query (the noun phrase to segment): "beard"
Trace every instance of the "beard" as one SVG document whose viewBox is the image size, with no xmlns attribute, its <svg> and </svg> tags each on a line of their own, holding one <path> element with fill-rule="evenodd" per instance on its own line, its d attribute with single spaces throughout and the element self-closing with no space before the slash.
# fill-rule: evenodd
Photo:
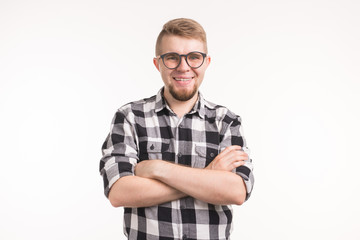
<svg viewBox="0 0 360 240">
<path fill-rule="evenodd" d="M 195 85 L 194 88 L 192 90 L 188 91 L 184 90 L 185 91 L 176 91 L 172 85 L 169 86 L 169 91 L 173 98 L 179 101 L 187 101 L 191 99 L 197 94 L 198 89 Z"/>
</svg>

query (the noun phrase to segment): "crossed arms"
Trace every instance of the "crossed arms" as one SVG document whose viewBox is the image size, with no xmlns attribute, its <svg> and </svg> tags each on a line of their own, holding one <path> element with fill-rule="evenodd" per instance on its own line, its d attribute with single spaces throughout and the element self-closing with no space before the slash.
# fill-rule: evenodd
<svg viewBox="0 0 360 240">
<path fill-rule="evenodd" d="M 235 145 L 225 148 L 205 169 L 193 168 L 175 164 L 161 160 L 150 160 L 142 161 L 136 165 L 135 172 L 135 176 L 125 176 L 117 180 L 112 186 L 109 195 L 109 200 L 114 207 L 124 206 L 127 207 L 144 207 L 156 205 L 188 196 L 191 196 L 202 201 L 217 205 L 234 204 L 240 205 L 245 201 L 246 193 L 246 188 L 243 179 L 231 170 L 245 164 L 248 159 L 248 155 L 242 150 L 240 146 Z"/>
</svg>

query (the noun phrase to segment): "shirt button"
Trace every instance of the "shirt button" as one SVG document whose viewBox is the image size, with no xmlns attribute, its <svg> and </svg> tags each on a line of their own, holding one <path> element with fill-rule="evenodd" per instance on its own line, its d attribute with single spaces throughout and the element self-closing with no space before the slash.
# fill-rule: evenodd
<svg viewBox="0 0 360 240">
<path fill-rule="evenodd" d="M 210 157 L 214 157 L 216 155 L 214 153 L 210 153 Z"/>
<path fill-rule="evenodd" d="M 177 158 L 180 158 L 182 157 L 182 154 L 180 153 L 179 152 L 177 156 L 179 157 Z"/>
</svg>

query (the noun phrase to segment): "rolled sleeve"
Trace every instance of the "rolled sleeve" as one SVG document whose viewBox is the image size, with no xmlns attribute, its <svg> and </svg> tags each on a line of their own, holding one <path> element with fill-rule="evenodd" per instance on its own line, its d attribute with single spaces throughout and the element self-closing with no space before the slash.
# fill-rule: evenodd
<svg viewBox="0 0 360 240">
<path fill-rule="evenodd" d="M 126 117 L 125 113 L 119 110 L 115 115 L 112 121 L 111 126 L 110 132 L 107 137 L 102 147 L 102 152 L 103 156 L 100 161 L 100 173 L 103 178 L 105 196 L 108 197 L 111 188 L 114 183 L 121 177 L 134 175 L 134 167 L 137 163 L 138 159 L 136 139 L 134 129 L 131 124 Z"/>
<path fill-rule="evenodd" d="M 235 173 L 242 177 L 244 181 L 246 188 L 246 200 L 248 200 L 252 192 L 254 184 L 253 165 L 246 142 L 245 137 L 244 139 L 243 131 L 241 123 L 241 119 L 239 116 L 231 117 L 231 115 L 224 118 L 225 124 L 223 125 L 227 127 L 224 133 L 222 142 L 221 143 L 221 147 L 222 149 L 229 146 L 233 145 L 237 145 L 241 146 L 244 151 L 249 155 L 249 160 L 245 161 L 245 164 L 235 169 Z"/>
</svg>

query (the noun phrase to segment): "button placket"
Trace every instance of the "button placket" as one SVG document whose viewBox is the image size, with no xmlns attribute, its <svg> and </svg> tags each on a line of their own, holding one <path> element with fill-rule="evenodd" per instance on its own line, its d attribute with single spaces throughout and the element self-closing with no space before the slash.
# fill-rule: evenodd
<svg viewBox="0 0 360 240">
<path fill-rule="evenodd" d="M 182 123 L 183 121 L 183 117 L 179 119 L 179 118 L 176 117 L 177 121 L 176 126 L 177 126 L 175 132 L 175 137 L 176 141 L 175 152 L 177 158 L 176 162 L 179 163 L 180 158 L 181 160 L 182 155 L 181 150 L 182 152 L 182 149 L 179 143 L 179 131 L 182 127 L 183 123 Z"/>
<path fill-rule="evenodd" d="M 177 146 L 178 144 L 177 149 L 177 156 L 178 162 L 181 162 L 182 160 L 183 155 L 184 157 L 184 152 L 185 150 L 183 144 L 181 144 L 181 141 L 178 141 Z M 179 140 L 180 136 L 180 132 L 184 127 L 184 116 L 180 118 L 177 125 L 177 140 Z"/>
</svg>

